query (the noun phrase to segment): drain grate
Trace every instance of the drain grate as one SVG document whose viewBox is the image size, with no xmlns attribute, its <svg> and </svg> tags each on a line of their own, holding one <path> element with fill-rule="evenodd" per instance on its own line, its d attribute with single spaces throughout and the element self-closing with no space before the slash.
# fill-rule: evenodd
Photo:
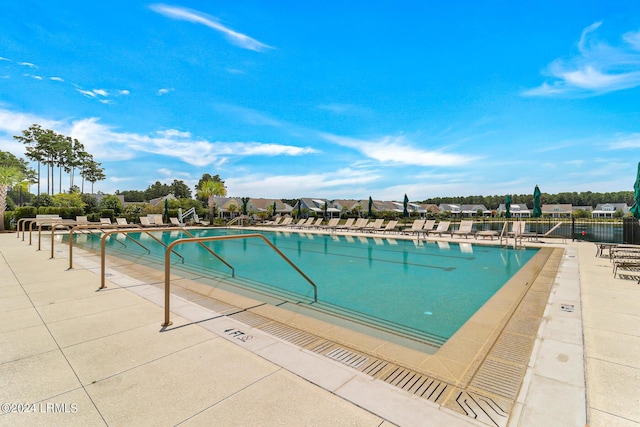
<svg viewBox="0 0 640 427">
<path fill-rule="evenodd" d="M 402 367 L 397 367 L 386 376 L 383 380 L 387 383 L 395 386 L 413 394 L 439 404 L 443 403 L 446 392 L 450 385 Z"/>
<path fill-rule="evenodd" d="M 344 364 L 353 368 L 358 369 L 368 361 L 368 357 L 343 348 L 337 348 L 325 354 L 325 356 L 338 361 Z"/>
<path fill-rule="evenodd" d="M 487 358 L 478 370 L 469 387 L 485 393 L 490 393 L 505 397 L 512 400 L 516 399 L 518 391 L 526 370 L 526 365 L 515 365 L 506 363 L 496 359 Z"/>
<path fill-rule="evenodd" d="M 375 359 L 361 369 L 362 372 L 371 376 L 375 377 L 382 372 L 381 371 L 389 365 L 389 363 L 383 360 Z"/>
<path fill-rule="evenodd" d="M 530 336 L 526 336 L 509 333 L 503 333 L 498 340 L 491 352 L 491 356 L 520 364 L 526 365 L 528 363 L 534 343 L 534 338 Z"/>
<path fill-rule="evenodd" d="M 240 311 L 240 312 L 228 315 L 228 316 L 237 320 L 249 326 L 254 327 L 258 327 L 261 325 L 272 322 L 272 320 L 266 317 L 247 311 Z"/>
<path fill-rule="evenodd" d="M 261 330 L 286 341 L 301 347 L 305 347 L 319 340 L 317 336 L 308 333 L 274 321 L 273 323 L 267 324 L 259 328 Z"/>
</svg>

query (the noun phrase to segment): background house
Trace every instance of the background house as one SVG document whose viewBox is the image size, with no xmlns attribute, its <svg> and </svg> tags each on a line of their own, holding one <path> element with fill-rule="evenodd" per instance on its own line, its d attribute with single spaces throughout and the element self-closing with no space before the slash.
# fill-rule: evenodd
<svg viewBox="0 0 640 427">
<path fill-rule="evenodd" d="M 572 213 L 573 209 L 571 204 L 542 204 L 541 208 L 543 216 L 546 216 L 555 218 L 570 217 Z"/>
<path fill-rule="evenodd" d="M 627 204 L 623 203 L 606 203 L 602 204 L 598 204 L 595 209 L 591 213 L 593 218 L 613 218 L 616 211 L 619 210 L 621 211 L 623 215 L 629 213 L 630 208 Z"/>
<path fill-rule="evenodd" d="M 514 204 L 512 203 L 510 207 L 510 212 L 512 217 L 517 218 L 531 218 L 531 212 L 526 204 Z M 503 215 L 504 212 L 506 212 L 506 204 L 500 204 L 497 210 L 498 215 Z"/>
</svg>

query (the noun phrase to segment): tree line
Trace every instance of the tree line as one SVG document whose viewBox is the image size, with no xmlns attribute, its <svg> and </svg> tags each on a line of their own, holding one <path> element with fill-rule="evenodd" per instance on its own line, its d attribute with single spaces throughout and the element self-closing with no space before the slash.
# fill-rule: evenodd
<svg viewBox="0 0 640 427">
<path fill-rule="evenodd" d="M 101 163 L 96 162 L 91 154 L 85 150 L 84 145 L 76 139 L 58 133 L 49 129 L 44 129 L 38 124 L 34 124 L 27 129 L 22 131 L 22 135 L 13 136 L 15 139 L 26 145 L 26 157 L 37 164 L 37 176 L 36 180 L 37 186 L 38 200 L 40 196 L 41 165 L 46 166 L 47 186 L 47 194 L 55 195 L 55 170 L 57 166 L 59 175 L 58 192 L 62 193 L 63 186 L 62 182 L 63 172 L 69 176 L 69 190 L 79 187 L 73 182 L 77 170 L 82 179 L 79 189 L 83 194 L 85 180 L 91 183 L 91 190 L 93 194 L 93 184 L 106 178 Z"/>
<path fill-rule="evenodd" d="M 542 193 L 541 198 L 541 204 L 570 204 L 574 206 L 590 206 L 593 208 L 599 204 L 604 203 L 625 203 L 630 206 L 634 203 L 634 191 L 629 191 L 607 192 L 603 193 L 587 191 L 588 192 L 563 192 L 555 194 Z M 420 203 L 441 205 L 440 204 L 472 205 L 477 204 L 483 205 L 489 209 L 497 209 L 499 205 L 505 203 L 505 195 L 494 195 L 490 196 L 470 196 L 448 197 L 439 197 L 426 199 Z M 526 204 L 529 208 L 533 208 L 533 193 L 527 194 L 512 195 L 512 204 Z"/>
</svg>

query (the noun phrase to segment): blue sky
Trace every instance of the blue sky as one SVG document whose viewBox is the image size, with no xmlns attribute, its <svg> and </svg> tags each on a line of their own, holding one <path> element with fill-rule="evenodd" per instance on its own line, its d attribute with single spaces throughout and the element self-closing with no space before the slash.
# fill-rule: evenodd
<svg viewBox="0 0 640 427">
<path fill-rule="evenodd" d="M 537 183 L 543 192 L 632 190 L 640 154 L 640 1 L 406 1 L 402 2 L 188 1 L 164 3 L 115 0 L 107 1 L 4 1 L 0 6 L 0 149 L 23 157 L 25 148 L 11 138 L 35 123 L 79 139 L 102 165 L 108 178 L 94 187 L 106 193 L 132 189 L 143 190 L 156 181 L 182 180 L 192 188 L 203 173 L 220 174 L 231 196 L 296 198 L 300 197 L 401 199 L 406 192 L 412 201 L 439 196 L 492 195 L 531 193 Z"/>
</svg>

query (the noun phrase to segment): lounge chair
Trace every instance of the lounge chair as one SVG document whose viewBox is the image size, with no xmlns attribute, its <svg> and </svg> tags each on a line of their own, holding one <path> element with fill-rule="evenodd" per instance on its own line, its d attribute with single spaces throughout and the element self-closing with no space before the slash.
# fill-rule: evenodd
<svg viewBox="0 0 640 427">
<path fill-rule="evenodd" d="M 287 225 L 292 228 L 300 227 L 306 223 L 307 219 L 303 218 L 300 218 L 297 223 L 289 224 Z"/>
<path fill-rule="evenodd" d="M 111 219 L 109 218 L 100 218 L 100 224 L 105 225 L 112 225 Z"/>
<path fill-rule="evenodd" d="M 386 225 L 385 227 L 381 227 L 371 230 L 374 232 L 380 232 L 384 233 L 394 231 L 396 228 L 398 221 L 399 220 L 390 220 Z"/>
<path fill-rule="evenodd" d="M 341 230 L 350 228 L 353 224 L 355 220 L 354 218 L 347 218 L 345 224 L 336 226 L 336 230 Z"/>
<path fill-rule="evenodd" d="M 320 227 L 324 219 L 325 218 L 320 217 L 316 219 L 315 222 L 312 222 L 311 225 L 307 225 L 306 227 L 311 228 L 316 228 Z"/>
<path fill-rule="evenodd" d="M 636 245 L 620 245 L 611 249 L 611 260 L 613 267 L 613 274 L 615 278 L 618 269 L 632 270 L 637 273 L 640 269 L 640 246 Z M 637 282 L 640 283 L 640 278 Z"/>
<path fill-rule="evenodd" d="M 427 231 L 427 235 L 438 234 L 441 238 L 443 234 L 450 234 L 449 228 L 451 223 L 450 221 L 440 221 L 438 224 L 436 229 Z"/>
<path fill-rule="evenodd" d="M 280 225 L 281 221 L 284 220 L 284 217 L 278 216 L 272 221 L 266 222 L 260 225 L 267 226 L 275 226 Z"/>
<path fill-rule="evenodd" d="M 426 220 L 426 221 L 423 227 L 423 230 L 427 232 L 434 229 L 435 223 L 436 225 L 436 220 Z"/>
<path fill-rule="evenodd" d="M 525 221 L 513 221 L 512 224 L 511 231 L 508 232 L 508 236 L 513 237 L 517 237 L 522 238 L 525 233 L 526 223 Z"/>
<path fill-rule="evenodd" d="M 290 226 L 293 219 L 292 217 L 286 217 L 278 224 L 274 224 L 275 227 L 281 227 Z"/>
<path fill-rule="evenodd" d="M 368 223 L 368 224 L 361 228 L 361 231 L 374 232 L 375 229 L 377 229 L 381 228 L 384 221 L 384 219 L 376 219 L 375 221 L 371 222 Z"/>
<path fill-rule="evenodd" d="M 458 230 L 453 231 L 451 232 L 451 236 L 463 236 L 467 239 L 469 235 L 474 235 L 475 233 L 473 230 L 474 221 L 472 220 L 462 220 L 458 229 Z"/>
<path fill-rule="evenodd" d="M 360 231 L 362 228 L 366 227 L 369 221 L 365 218 L 360 218 L 356 220 L 355 224 L 350 227 L 347 228 L 348 231 Z"/>
<path fill-rule="evenodd" d="M 154 214 L 150 215 L 151 217 L 151 222 L 157 226 L 162 226 L 166 225 L 163 220 L 163 215 L 161 214 Z"/>
<path fill-rule="evenodd" d="M 523 233 L 523 237 L 528 239 L 530 240 L 548 237 L 559 237 L 563 239 L 566 237 L 562 236 L 552 236 L 553 232 L 558 229 L 564 223 L 561 221 L 557 223 L 551 228 L 546 232 L 541 234 L 534 232 L 529 232 Z"/>
<path fill-rule="evenodd" d="M 185 225 L 184 223 L 180 223 L 177 217 L 170 217 L 170 221 L 171 225 L 182 227 L 186 226 Z"/>
<path fill-rule="evenodd" d="M 479 236 L 483 238 L 483 240 L 487 238 L 488 237 L 492 239 L 493 241 L 494 237 L 499 237 L 499 231 L 495 230 L 481 230 L 476 232 L 474 236 L 477 240 Z"/>
<path fill-rule="evenodd" d="M 78 225 L 85 225 L 89 223 L 87 217 L 88 216 L 76 216 L 76 218 L 75 220 Z"/>
<path fill-rule="evenodd" d="M 156 225 L 150 221 L 149 217 L 140 217 L 140 224 L 144 227 L 155 227 Z"/>
<path fill-rule="evenodd" d="M 411 228 L 410 228 L 403 230 L 403 234 L 417 234 L 419 238 L 420 233 L 424 233 L 424 229 L 423 228 L 426 222 L 426 220 L 419 219 L 421 220 L 415 220 L 412 224 Z"/>
<path fill-rule="evenodd" d="M 335 230 L 339 224 L 340 218 L 331 218 L 328 223 L 329 224 L 323 225 L 318 225 L 317 228 L 322 229 Z"/>
</svg>

